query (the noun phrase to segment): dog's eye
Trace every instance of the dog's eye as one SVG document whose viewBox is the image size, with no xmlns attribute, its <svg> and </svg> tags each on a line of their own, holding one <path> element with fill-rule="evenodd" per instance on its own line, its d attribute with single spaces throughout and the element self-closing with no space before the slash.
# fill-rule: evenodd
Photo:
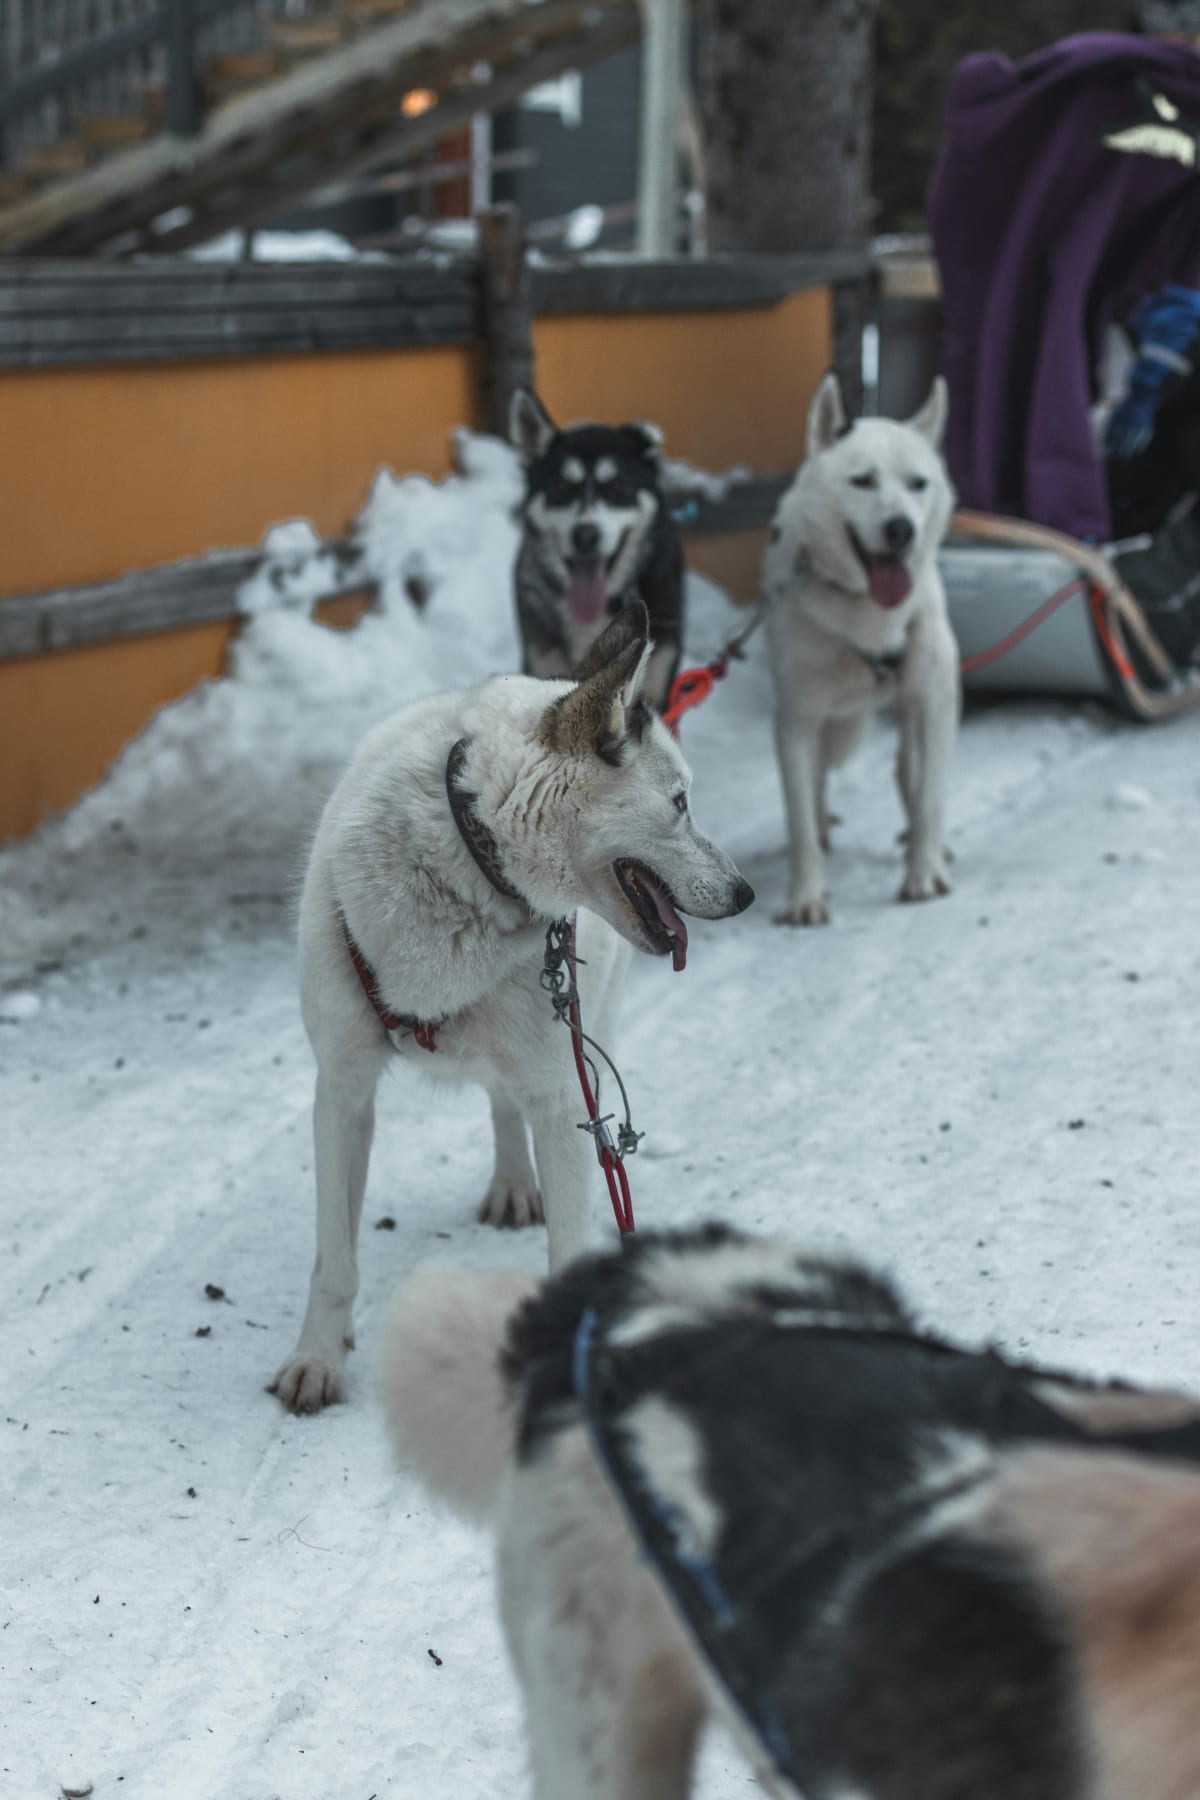
<svg viewBox="0 0 1200 1800">
<path fill-rule="evenodd" d="M 907 485 L 910 490 L 915 493 L 920 493 L 926 490 L 929 485 L 928 479 L 924 477 L 915 476 L 908 479 Z"/>
<path fill-rule="evenodd" d="M 633 505 L 636 499 L 636 485 L 628 479 L 617 476 L 598 484 L 598 490 L 604 501 L 613 506 L 626 507 Z"/>
<path fill-rule="evenodd" d="M 686 793 L 680 792 L 673 796 L 673 804 L 677 812 L 682 815 L 688 814 L 688 797 Z"/>
<path fill-rule="evenodd" d="M 876 488 L 878 484 L 877 476 L 872 472 L 850 477 L 851 484 L 857 488 L 868 490 Z"/>
</svg>

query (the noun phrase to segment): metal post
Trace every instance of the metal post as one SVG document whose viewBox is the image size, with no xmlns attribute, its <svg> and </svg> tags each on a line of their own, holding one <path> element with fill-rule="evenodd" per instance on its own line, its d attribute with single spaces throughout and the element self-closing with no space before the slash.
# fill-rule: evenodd
<svg viewBox="0 0 1200 1800">
<path fill-rule="evenodd" d="M 195 39 L 194 0 L 163 0 L 163 32 L 166 49 L 167 75 L 165 122 L 168 131 L 181 136 L 194 136 L 199 132 L 202 121 L 201 97 L 195 62 Z"/>
<path fill-rule="evenodd" d="M 644 18 L 641 83 L 638 248 L 642 256 L 668 257 L 677 251 L 680 202 L 679 151 L 685 81 L 688 9 L 687 0 L 641 0 Z"/>
</svg>

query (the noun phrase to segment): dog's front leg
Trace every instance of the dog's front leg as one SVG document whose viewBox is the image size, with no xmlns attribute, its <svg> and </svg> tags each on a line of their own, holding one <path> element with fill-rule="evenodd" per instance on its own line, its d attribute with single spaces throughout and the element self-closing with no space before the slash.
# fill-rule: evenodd
<svg viewBox="0 0 1200 1800">
<path fill-rule="evenodd" d="M 775 923 L 807 926 L 827 923 L 830 916 L 825 882 L 821 835 L 820 800 L 822 762 L 820 724 L 806 718 L 796 718 L 781 710 L 776 719 L 777 750 L 784 790 L 789 832 L 789 895 L 787 907 L 775 917 Z"/>
<path fill-rule="evenodd" d="M 905 901 L 921 901 L 951 892 L 944 841 L 944 813 L 945 791 L 957 728 L 957 697 L 952 683 L 939 681 L 928 692 L 915 695 L 900 711 L 901 750 L 899 760 L 901 794 L 908 814 L 906 873 L 899 897 Z"/>
<path fill-rule="evenodd" d="M 596 1158 L 591 1135 L 577 1127 L 585 1107 L 578 1089 L 572 1088 L 531 1100 L 526 1110 L 532 1132 L 534 1151 L 548 1231 L 549 1265 L 552 1274 L 591 1247 L 593 1206 L 596 1183 Z"/>
<path fill-rule="evenodd" d="M 353 1345 L 352 1309 L 358 1283 L 356 1247 L 374 1126 L 375 1091 L 381 1064 L 372 1058 L 369 1065 L 339 1070 L 335 1076 L 319 1068 L 313 1114 L 317 1201 L 317 1250 L 305 1319 L 296 1348 L 277 1373 L 271 1389 L 290 1412 L 314 1412 L 343 1399 L 346 1353 Z"/>
<path fill-rule="evenodd" d="M 544 1213 L 536 1175 L 530 1159 L 524 1117 L 520 1109 L 502 1089 L 490 1089 L 490 1096 L 495 1148 L 494 1174 L 478 1214 L 480 1222 L 519 1228 L 543 1221 Z"/>
</svg>

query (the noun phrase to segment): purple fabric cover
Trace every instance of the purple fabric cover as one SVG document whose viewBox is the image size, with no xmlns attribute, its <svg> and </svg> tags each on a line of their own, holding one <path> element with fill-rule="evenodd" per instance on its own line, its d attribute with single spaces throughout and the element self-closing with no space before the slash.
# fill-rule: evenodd
<svg viewBox="0 0 1200 1800">
<path fill-rule="evenodd" d="M 944 366 L 951 397 L 946 453 L 962 504 L 1036 521 L 1082 538 L 1104 538 L 1110 531 L 1104 472 L 1088 419 L 1097 347 L 1108 319 L 1123 320 L 1170 281 L 1200 287 L 1200 174 L 1176 161 L 1107 149 L 1102 135 L 1145 119 L 1149 110 L 1136 85 L 1140 77 L 1181 108 L 1188 129 L 1200 129 L 1200 55 L 1188 46 L 1098 32 L 1070 38 L 1017 64 L 997 53 L 976 54 L 961 62 L 950 89 L 942 152 L 930 192 L 929 221 L 942 276 L 946 325 Z"/>
</svg>

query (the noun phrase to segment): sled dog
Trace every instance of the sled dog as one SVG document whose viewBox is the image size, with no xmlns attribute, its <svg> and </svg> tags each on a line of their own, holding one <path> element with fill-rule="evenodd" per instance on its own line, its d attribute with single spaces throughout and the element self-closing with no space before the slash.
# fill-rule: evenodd
<svg viewBox="0 0 1200 1800">
<path fill-rule="evenodd" d="M 612 615 L 631 598 L 641 598 L 648 610 L 654 650 L 643 683 L 645 697 L 659 712 L 665 707 L 680 658 L 683 631 L 684 563 L 680 534 L 661 488 L 660 431 L 644 421 L 615 427 L 587 424 L 560 430 L 533 392 L 522 389 L 513 396 L 509 434 L 526 472 L 526 494 L 521 510 L 522 535 L 515 571 L 516 606 L 526 673 L 547 677 L 565 677 L 584 655 Z"/>
<path fill-rule="evenodd" d="M 491 1096 L 496 1167 L 479 1216 L 499 1226 L 546 1219 L 551 1267 L 557 1269 L 588 1246 L 595 1158 L 592 1140 L 577 1128 L 582 1106 L 569 1039 L 540 983 L 548 922 L 579 909 L 580 989 L 585 1028 L 603 1044 L 609 1036 L 625 945 L 685 965 L 688 914 L 713 920 L 743 911 L 754 895 L 729 858 L 700 832 L 689 811 L 689 772 L 680 750 L 641 696 L 651 649 L 644 606 L 636 604 L 617 616 L 570 682 L 499 676 L 470 692 L 430 698 L 407 707 L 368 735 L 325 809 L 311 853 L 300 910 L 301 1011 L 317 1062 L 314 1118 L 318 1251 L 297 1349 L 279 1369 L 272 1388 L 291 1411 L 311 1411 L 341 1397 L 357 1282 L 356 1243 L 373 1132 L 375 1089 L 385 1065 L 401 1058 L 428 1075 L 483 1084 Z M 529 1125 L 537 1175 L 526 1146 Z"/>
<path fill-rule="evenodd" d="M 763 572 L 767 640 L 776 696 L 776 743 L 785 796 L 789 838 L 789 888 L 779 924 L 824 924 L 830 918 L 823 859 L 831 821 L 825 804 L 826 777 L 858 747 L 874 710 L 893 705 L 899 723 L 898 784 L 907 821 L 906 870 L 899 898 L 916 902 L 950 892 L 943 838 L 944 794 L 958 721 L 958 655 L 935 557 L 953 509 L 953 493 L 938 451 L 946 417 L 946 387 L 939 377 L 923 407 L 906 423 L 872 417 L 846 424 L 837 377 L 830 372 L 819 385 L 809 412 L 805 459 L 777 511 Z"/>
<path fill-rule="evenodd" d="M 715 1711 L 731 1725 L 767 1792 L 812 1800 L 1193 1800 L 1200 1791 L 1200 1732 L 1194 1718 L 1200 1654 L 1200 1406 L 1182 1396 L 1098 1386 L 954 1346 L 920 1331 L 891 1284 L 862 1269 L 711 1227 L 693 1233 L 627 1238 L 621 1254 L 586 1258 L 544 1285 L 426 1268 L 400 1294 L 385 1334 L 380 1396 L 401 1456 L 432 1491 L 497 1532 L 499 1610 L 524 1696 L 536 1800 L 685 1800 L 704 1716 Z"/>
</svg>

